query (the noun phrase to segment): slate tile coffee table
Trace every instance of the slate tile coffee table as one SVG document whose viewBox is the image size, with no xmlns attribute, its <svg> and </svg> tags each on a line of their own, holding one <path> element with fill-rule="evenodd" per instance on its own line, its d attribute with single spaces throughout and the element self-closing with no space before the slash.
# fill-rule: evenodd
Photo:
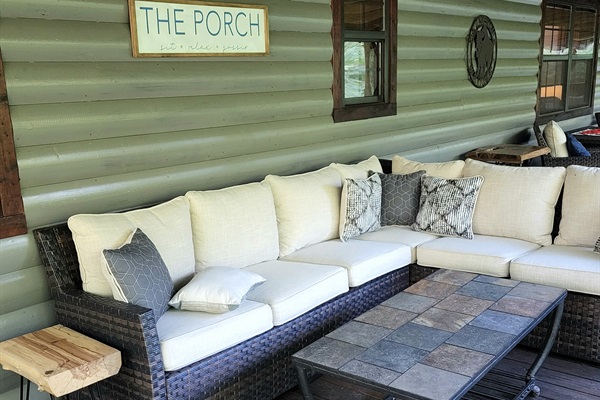
<svg viewBox="0 0 600 400">
<path fill-rule="evenodd" d="M 540 394 L 535 382 L 535 375 L 549 352 L 556 335 L 566 293 L 563 289 L 492 277 L 448 270 L 439 270 L 303 349 L 292 357 L 298 371 L 300 385 L 305 400 L 312 400 L 307 374 L 311 371 L 337 376 L 388 393 L 388 399 L 430 399 L 441 400 L 467 398 L 492 398 L 523 399 L 530 394 Z M 525 377 L 490 370 L 536 326 L 553 312 L 554 324 L 546 343 Z"/>
</svg>

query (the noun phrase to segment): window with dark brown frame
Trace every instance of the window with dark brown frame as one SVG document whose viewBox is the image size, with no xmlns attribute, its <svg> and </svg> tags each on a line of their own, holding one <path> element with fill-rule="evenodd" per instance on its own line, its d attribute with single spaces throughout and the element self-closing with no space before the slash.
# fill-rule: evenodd
<svg viewBox="0 0 600 400">
<path fill-rule="evenodd" d="M 333 23 L 332 34 L 334 51 L 332 60 L 334 73 L 333 94 L 334 105 L 333 114 L 334 121 L 338 122 L 396 115 L 396 88 L 397 0 L 332 0 Z"/>
<path fill-rule="evenodd" d="M 600 6 L 596 0 L 545 0 L 543 6 L 541 49 L 542 48 L 537 107 L 538 122 L 547 122 L 551 119 L 563 119 L 575 117 L 592 113 L 596 78 L 596 69 L 598 46 L 599 14 Z"/>
<path fill-rule="evenodd" d="M 0 182 L 0 239 L 27 233 L 27 229 L 20 187 L 18 169 L 15 150 L 12 125 L 9 108 L 6 83 L 1 50 L 0 51 L 0 153 L 2 157 L 0 164 L 2 171 Z"/>
</svg>

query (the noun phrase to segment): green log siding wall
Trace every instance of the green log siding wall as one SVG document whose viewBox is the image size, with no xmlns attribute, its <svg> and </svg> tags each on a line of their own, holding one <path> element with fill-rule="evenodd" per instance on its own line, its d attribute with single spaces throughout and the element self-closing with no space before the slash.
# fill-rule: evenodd
<svg viewBox="0 0 600 400">
<path fill-rule="evenodd" d="M 319 168 L 333 161 L 350 162 L 370 156 L 400 153 L 425 161 L 456 158 L 479 145 L 526 140 L 522 133 L 533 122 L 538 69 L 540 0 L 399 0 L 398 51 L 398 115 L 391 117 L 337 124 L 332 123 L 331 12 L 328 0 L 272 0 L 253 2 L 269 5 L 271 56 L 264 57 L 132 59 L 126 0 L 0 0 L 0 41 L 4 62 L 27 220 L 30 229 L 63 221 L 74 213 L 111 211 L 159 202 L 192 190 L 210 189 L 262 179 L 267 173 L 288 174 Z M 0 240 L 0 341 L 54 323 L 53 308 L 32 234 Z M 476 89 L 468 82 L 465 70 L 465 37 L 475 15 L 486 14 L 495 22 L 499 45 L 496 75 L 485 89 Z M 0 371 L 0 398 L 17 384 L 17 375 Z M 600 90 L 596 90 L 596 109 L 600 112 Z"/>
</svg>

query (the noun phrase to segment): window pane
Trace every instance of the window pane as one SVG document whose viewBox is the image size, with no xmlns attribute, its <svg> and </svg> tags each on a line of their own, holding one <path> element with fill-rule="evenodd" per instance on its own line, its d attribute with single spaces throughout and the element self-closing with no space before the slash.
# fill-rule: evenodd
<svg viewBox="0 0 600 400">
<path fill-rule="evenodd" d="M 381 44 L 378 42 L 368 42 L 346 42 L 344 48 L 344 82 L 345 98 L 351 98 L 379 96 L 380 88 L 380 72 L 379 63 L 381 52 Z"/>
<path fill-rule="evenodd" d="M 565 74 L 567 61 L 552 61 L 548 62 L 543 62 L 542 64 L 540 80 L 540 99 L 539 110 L 540 114 L 544 114 L 564 110 L 565 101 L 563 93 L 565 88 Z"/>
<path fill-rule="evenodd" d="M 595 12 L 587 10 L 576 10 L 574 18 L 573 35 L 573 44 L 574 54 L 584 54 L 592 56 L 594 52 L 594 45 L 595 23 L 596 17 Z"/>
<path fill-rule="evenodd" d="M 569 109 L 588 106 L 590 105 L 591 97 L 592 84 L 591 80 L 592 60 L 576 60 L 578 61 L 573 61 L 571 66 L 569 80 L 568 103 Z"/>
<path fill-rule="evenodd" d="M 568 54 L 569 50 L 570 13 L 571 13 L 569 8 L 548 5 L 545 10 L 544 45 L 544 55 L 553 55 Z"/>
<path fill-rule="evenodd" d="M 384 0 L 344 0 L 344 29 L 348 30 L 367 31 L 384 31 Z"/>
</svg>

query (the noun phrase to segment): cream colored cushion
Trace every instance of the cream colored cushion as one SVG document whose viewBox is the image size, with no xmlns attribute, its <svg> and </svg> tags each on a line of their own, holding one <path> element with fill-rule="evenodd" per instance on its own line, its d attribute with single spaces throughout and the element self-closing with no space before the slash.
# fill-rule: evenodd
<svg viewBox="0 0 600 400">
<path fill-rule="evenodd" d="M 561 245 L 593 247 L 600 236 L 600 168 L 573 165 L 567 167 L 562 203 L 561 219 L 559 229 L 559 234 L 555 239 L 555 244 Z"/>
<path fill-rule="evenodd" d="M 271 310 L 268 305 L 251 301 L 244 300 L 236 310 L 220 314 L 184 311 L 171 308 L 158 320 L 156 328 L 160 344 L 164 367 L 167 372 L 177 370 L 240 343 L 266 331 L 273 327 Z"/>
<path fill-rule="evenodd" d="M 517 239 L 480 235 L 476 235 L 472 240 L 465 240 L 461 238 L 449 237 L 444 237 L 423 243 L 417 247 L 417 264 L 424 266 L 437 267 L 502 277 L 508 277 L 510 262 L 515 258 L 539 248 L 539 245 L 526 241 Z"/>
<path fill-rule="evenodd" d="M 334 167 L 339 173 L 343 181 L 344 179 L 349 178 L 357 180 L 362 179 L 367 179 L 368 175 L 368 171 L 372 171 L 380 173 L 384 172 L 383 171 L 381 165 L 377 157 L 373 155 L 368 159 L 352 165 L 345 164 L 333 163 L 330 166 Z"/>
<path fill-rule="evenodd" d="M 277 260 L 265 262 L 247 267 L 245 270 L 251 271 L 264 277 L 267 281 L 248 294 L 246 299 L 268 304 L 272 309 L 274 326 L 281 325 L 299 316 L 348 290 L 348 279 L 344 269 L 336 266 L 328 265 L 320 265 Z"/>
<path fill-rule="evenodd" d="M 406 174 L 416 172 L 422 170 L 426 170 L 427 174 L 432 176 L 450 179 L 454 179 L 462 177 L 462 172 L 465 162 L 462 160 L 458 160 L 434 163 L 423 163 L 409 160 L 398 155 L 394 155 L 392 159 L 392 173 L 397 174 Z"/>
<path fill-rule="evenodd" d="M 347 272 L 349 287 L 359 286 L 379 276 L 407 265 L 411 262 L 411 250 L 409 246 L 400 243 L 364 241 L 352 239 L 346 242 L 336 239 L 310 246 L 294 252 L 281 260 L 285 261 L 305 262 L 315 264 L 342 266 Z"/>
<path fill-rule="evenodd" d="M 568 157 L 569 155 L 567 145 L 567 139 L 565 134 L 562 128 L 554 121 L 550 121 L 545 127 L 543 133 L 545 139 L 548 145 L 551 150 L 551 155 L 554 157 Z"/>
<path fill-rule="evenodd" d="M 484 182 L 480 190 L 473 218 L 473 233 L 479 234 L 514 238 L 528 241 L 542 245 L 549 245 L 552 241 L 551 235 L 554 218 L 554 208 L 561 190 L 566 172 L 564 167 L 523 167 L 503 166 L 467 159 L 463 172 L 464 176 L 475 176 L 480 175 L 484 177 Z"/>
<path fill-rule="evenodd" d="M 342 182 L 339 174 L 335 168 L 329 166 L 316 171 L 290 176 L 282 176 L 268 175 L 265 179 L 270 186 L 273 194 L 278 225 L 280 257 L 282 257 L 308 245 L 339 237 L 339 225 Z"/>
<path fill-rule="evenodd" d="M 510 265 L 511 278 L 518 280 L 563 288 L 572 291 L 591 294 L 596 296 L 600 295 L 600 254 L 594 253 L 592 247 L 566 246 L 550 245 L 513 260 Z"/>
<path fill-rule="evenodd" d="M 383 226 L 380 230 L 363 234 L 353 239 L 378 242 L 382 242 L 404 244 L 411 248 L 411 262 L 414 263 L 417 261 L 417 246 L 421 244 L 438 238 L 440 236 L 428 233 L 415 231 L 409 226 L 391 225 L 393 226 Z"/>
<path fill-rule="evenodd" d="M 269 185 L 262 183 L 250 183 L 218 190 L 206 191 L 191 191 L 185 194 L 190 202 L 190 206 L 194 246 L 196 262 L 196 271 L 213 266 L 241 268 L 259 262 L 276 259 L 279 253 L 279 248 L 276 217 L 272 194 Z"/>
<path fill-rule="evenodd" d="M 159 252 L 171 276 L 176 291 L 191 279 L 194 273 L 194 252 L 190 217 L 189 202 L 185 197 L 181 196 L 167 202 L 148 208 L 121 213 L 93 214 L 78 214 L 69 218 L 68 225 L 73 234 L 73 238 L 77 251 L 84 291 L 107 297 L 112 297 L 112 290 L 103 273 L 104 264 L 102 251 L 106 249 L 115 249 L 124 244 L 137 228 L 141 229 L 154 244 Z"/>
</svg>

